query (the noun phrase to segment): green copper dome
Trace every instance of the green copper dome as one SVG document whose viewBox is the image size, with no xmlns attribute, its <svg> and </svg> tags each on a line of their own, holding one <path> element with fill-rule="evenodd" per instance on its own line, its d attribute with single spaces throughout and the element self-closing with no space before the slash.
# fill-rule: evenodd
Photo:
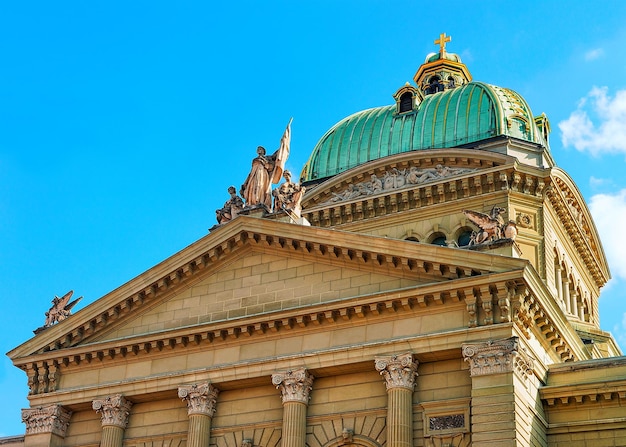
<svg viewBox="0 0 626 447">
<path fill-rule="evenodd" d="M 329 177 L 369 161 L 404 152 L 435 148 L 470 147 L 476 142 L 498 136 L 508 136 L 545 146 L 547 144 L 537 126 L 527 103 L 520 95 L 510 90 L 478 82 L 470 82 L 465 85 L 426 96 L 415 110 L 400 114 L 396 105 L 375 108 L 359 112 L 344 119 L 331 128 L 318 142 L 302 172 L 302 182 Z"/>
</svg>

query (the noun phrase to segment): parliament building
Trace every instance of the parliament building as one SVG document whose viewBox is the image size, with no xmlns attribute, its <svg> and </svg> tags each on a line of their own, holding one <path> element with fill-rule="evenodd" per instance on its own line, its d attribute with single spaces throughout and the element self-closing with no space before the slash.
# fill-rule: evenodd
<svg viewBox="0 0 626 447">
<path fill-rule="evenodd" d="M 297 180 L 281 190 L 298 206 L 276 205 L 282 193 L 251 203 L 269 178 L 275 189 L 288 149 L 289 135 L 283 136 L 283 154 L 266 155 L 261 149 L 246 184 L 245 203 L 236 190 L 207 235 L 71 315 L 66 306 L 50 309 L 46 326 L 7 354 L 28 380 L 30 407 L 22 410 L 25 435 L 0 440 L 9 447 L 400 447 L 626 446 L 626 361 L 612 336 L 600 328 L 598 298 L 611 273 L 586 202 L 568 174 L 558 167 L 549 150 L 550 123 L 545 115 L 534 116 L 526 100 L 513 90 L 475 81 L 458 55 L 446 51 L 449 38 L 442 34 L 409 84 L 390 86 L 390 105 L 356 112 L 336 124 L 320 138 Z"/>
</svg>

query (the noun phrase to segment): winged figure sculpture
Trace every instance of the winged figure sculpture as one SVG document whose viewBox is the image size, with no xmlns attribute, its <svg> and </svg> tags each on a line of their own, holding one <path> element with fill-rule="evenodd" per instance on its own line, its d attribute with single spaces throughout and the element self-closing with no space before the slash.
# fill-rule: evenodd
<svg viewBox="0 0 626 447">
<path fill-rule="evenodd" d="M 60 298 L 56 294 L 52 301 L 52 306 L 46 314 L 46 320 L 44 326 L 44 328 L 50 327 L 55 323 L 59 322 L 67 318 L 71 314 L 71 310 L 82 298 L 82 296 L 70 302 L 73 292 L 71 289 L 70 291 Z"/>
<path fill-rule="evenodd" d="M 498 240 L 503 238 L 504 222 L 502 215 L 506 210 L 500 207 L 494 206 L 489 215 L 484 213 L 470 210 L 463 210 L 463 212 L 467 218 L 479 227 L 480 231 L 473 236 L 470 245 L 479 244 L 485 242 Z"/>
</svg>

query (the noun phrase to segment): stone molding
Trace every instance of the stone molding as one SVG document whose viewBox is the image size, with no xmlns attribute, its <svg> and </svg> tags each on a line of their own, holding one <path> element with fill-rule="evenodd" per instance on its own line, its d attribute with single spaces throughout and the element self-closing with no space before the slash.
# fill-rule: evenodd
<svg viewBox="0 0 626 447">
<path fill-rule="evenodd" d="M 483 342 L 484 343 L 462 344 L 462 353 L 464 358 L 470 365 L 470 376 L 474 377 L 501 373 L 518 372 L 525 378 L 533 372 L 534 362 L 532 358 L 519 348 L 519 340 L 516 336 L 507 339 Z"/>
<path fill-rule="evenodd" d="M 125 429 L 128 423 L 132 402 L 125 399 L 122 395 L 118 394 L 99 400 L 94 400 L 92 403 L 92 407 L 97 413 L 101 413 L 101 418 L 102 426 L 116 426 Z"/>
<path fill-rule="evenodd" d="M 179 398 L 186 402 L 188 409 L 188 415 L 197 414 L 205 415 L 212 418 L 216 410 L 217 397 L 219 393 L 219 390 L 207 382 L 185 386 L 179 386 L 178 391 Z"/>
<path fill-rule="evenodd" d="M 282 403 L 284 404 L 288 402 L 300 402 L 306 404 L 308 404 L 310 397 L 310 393 L 312 390 L 312 385 L 314 378 L 304 367 L 299 369 L 276 373 L 272 375 L 272 383 L 281 391 Z"/>
<path fill-rule="evenodd" d="M 404 388 L 413 391 L 415 384 L 415 380 L 418 374 L 417 373 L 418 362 L 413 360 L 412 352 L 396 355 L 375 357 L 375 369 L 384 377 L 387 390 L 398 388 Z"/>
<path fill-rule="evenodd" d="M 44 407 L 40 407 L 22 410 L 22 420 L 26 425 L 26 435 L 32 434 L 49 433 L 64 437 L 69 424 L 72 412 L 57 404 L 53 404 Z"/>
</svg>

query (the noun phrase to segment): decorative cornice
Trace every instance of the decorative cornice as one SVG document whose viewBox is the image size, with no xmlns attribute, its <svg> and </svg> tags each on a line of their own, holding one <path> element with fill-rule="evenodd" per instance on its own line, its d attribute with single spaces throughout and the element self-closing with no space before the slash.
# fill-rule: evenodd
<svg viewBox="0 0 626 447">
<path fill-rule="evenodd" d="M 371 218 L 459 200 L 499 191 L 508 191 L 526 195 L 541 200 L 548 189 L 549 178 L 545 178 L 541 172 L 534 173 L 519 170 L 512 164 L 497 166 L 492 165 L 488 167 L 484 166 L 479 170 L 474 169 L 454 176 L 440 176 L 429 181 L 412 184 L 408 182 L 400 188 L 384 189 L 377 193 L 369 191 L 373 188 L 362 187 L 357 190 L 355 185 L 368 185 L 378 179 L 370 180 L 369 176 L 372 171 L 367 172 L 369 178 L 365 178 L 363 173 L 356 173 L 351 177 L 343 177 L 321 190 L 313 189 L 310 197 L 305 197 L 306 207 L 301 214 L 314 226 L 329 227 L 363 221 Z M 409 170 L 408 162 L 403 163 L 393 163 L 393 170 Z M 373 170 L 377 175 L 383 175 L 386 170 Z M 431 159 L 431 167 L 437 166 Z M 449 164 L 453 167 L 454 161 L 450 160 Z M 474 163 L 468 166 L 481 166 Z"/>
<path fill-rule="evenodd" d="M 185 386 L 180 386 L 178 389 L 178 396 L 184 401 L 186 401 L 188 408 L 188 415 L 199 414 L 213 417 L 216 410 L 217 397 L 219 393 L 219 390 L 207 382 L 203 383 Z"/>
<path fill-rule="evenodd" d="M 409 311 L 426 310 L 432 306 L 456 305 L 474 292 L 478 285 L 486 282 L 499 291 L 506 283 L 522 281 L 523 275 L 520 264 L 515 262 L 510 271 L 485 275 L 475 269 L 462 274 L 461 270 L 451 271 L 442 265 L 422 264 L 417 272 L 424 270 L 431 274 L 438 272 L 442 279 L 448 279 L 445 290 L 438 281 L 412 289 L 402 289 L 392 293 L 388 291 L 364 296 L 345 302 L 334 302 L 290 310 L 288 315 L 276 315 L 275 319 L 269 319 L 267 314 L 223 322 L 173 330 L 165 332 L 115 340 L 94 345 L 79 346 L 32 356 L 30 362 L 20 365 L 27 373 L 33 394 L 41 394 L 35 380 L 47 363 L 57 363 L 61 369 L 75 365 L 111 361 L 121 358 L 130 358 L 156 352 L 179 349 L 184 349 L 270 333 L 297 330 L 324 323 L 339 324 L 345 321 L 388 314 L 398 314 Z M 397 264 L 398 269 L 416 269 L 419 267 Z M 478 325 L 482 325 L 484 321 L 478 321 Z"/>
<path fill-rule="evenodd" d="M 322 259 L 326 262 L 344 265 L 351 262 L 358 266 L 376 269 L 387 267 L 398 272 L 415 273 L 435 278 L 450 279 L 480 275 L 493 272 L 493 259 L 472 259 L 477 262 L 470 265 L 465 257 L 454 256 L 454 252 L 437 259 L 426 256 L 420 257 L 414 249 L 407 251 L 405 241 L 391 241 L 385 238 L 347 233 L 340 240 L 336 236 L 336 232 L 319 230 L 303 235 L 300 226 L 244 216 L 240 217 L 212 234 L 218 241 L 204 244 L 204 248 L 182 261 L 169 260 L 162 265 L 179 265 L 173 271 L 167 270 L 151 276 L 146 275 L 146 281 L 139 287 L 129 287 L 129 291 L 114 301 L 111 296 L 102 297 L 99 301 L 111 303 L 97 310 L 97 306 L 89 310 L 91 315 L 82 320 L 75 317 L 76 327 L 66 332 L 58 331 L 59 324 L 41 333 L 46 343 L 25 355 L 44 354 L 48 358 L 53 357 L 52 352 L 66 349 L 83 343 L 95 334 L 114 327 L 142 308 L 153 305 L 155 301 L 174 292 L 190 281 L 196 280 L 198 276 L 218 267 L 238 250 L 270 249 L 289 252 L 294 255 L 310 257 L 312 261 Z M 100 359 L 104 356 L 116 356 L 118 350 L 114 349 L 98 355 Z M 12 360 L 18 364 L 21 356 L 9 353 Z"/>
<path fill-rule="evenodd" d="M 590 224 L 587 210 L 581 206 L 579 193 L 573 191 L 563 178 L 555 176 L 554 182 L 555 186 L 549 190 L 547 196 L 567 233 L 570 237 L 578 252 L 585 264 L 590 271 L 596 284 L 601 288 L 608 281 L 604 255 L 598 245 L 597 234 Z"/>
<path fill-rule="evenodd" d="M 502 373 L 506 373 L 518 371 L 524 378 L 533 373 L 534 360 L 519 348 L 518 336 L 506 339 L 473 344 L 462 344 L 462 353 L 465 361 L 469 362 L 470 366 L 470 374 L 472 377 Z"/>
<path fill-rule="evenodd" d="M 310 393 L 312 390 L 312 385 L 314 378 L 305 368 L 299 368 L 299 369 L 276 373 L 272 375 L 272 383 L 280 390 L 283 404 L 290 402 L 298 402 L 308 404 L 310 397 Z"/>
<path fill-rule="evenodd" d="M 22 410 L 22 420 L 26 425 L 26 434 L 52 433 L 59 436 L 64 437 L 69 424 L 72 412 L 63 408 L 61 405 L 55 404 L 52 405 Z"/>
<path fill-rule="evenodd" d="M 375 357 L 375 368 L 384 377 L 387 390 L 398 388 L 404 388 L 413 391 L 415 384 L 415 380 L 418 374 L 417 373 L 418 362 L 413 360 L 413 353 L 405 353 L 405 354 L 385 356 Z"/>
<path fill-rule="evenodd" d="M 130 410 L 132 406 L 132 402 L 126 400 L 123 396 L 118 394 L 101 400 L 94 400 L 92 403 L 92 407 L 97 413 L 101 413 L 101 418 L 102 426 L 115 426 L 125 429 L 128 423 L 128 419 L 130 414 Z"/>
</svg>

